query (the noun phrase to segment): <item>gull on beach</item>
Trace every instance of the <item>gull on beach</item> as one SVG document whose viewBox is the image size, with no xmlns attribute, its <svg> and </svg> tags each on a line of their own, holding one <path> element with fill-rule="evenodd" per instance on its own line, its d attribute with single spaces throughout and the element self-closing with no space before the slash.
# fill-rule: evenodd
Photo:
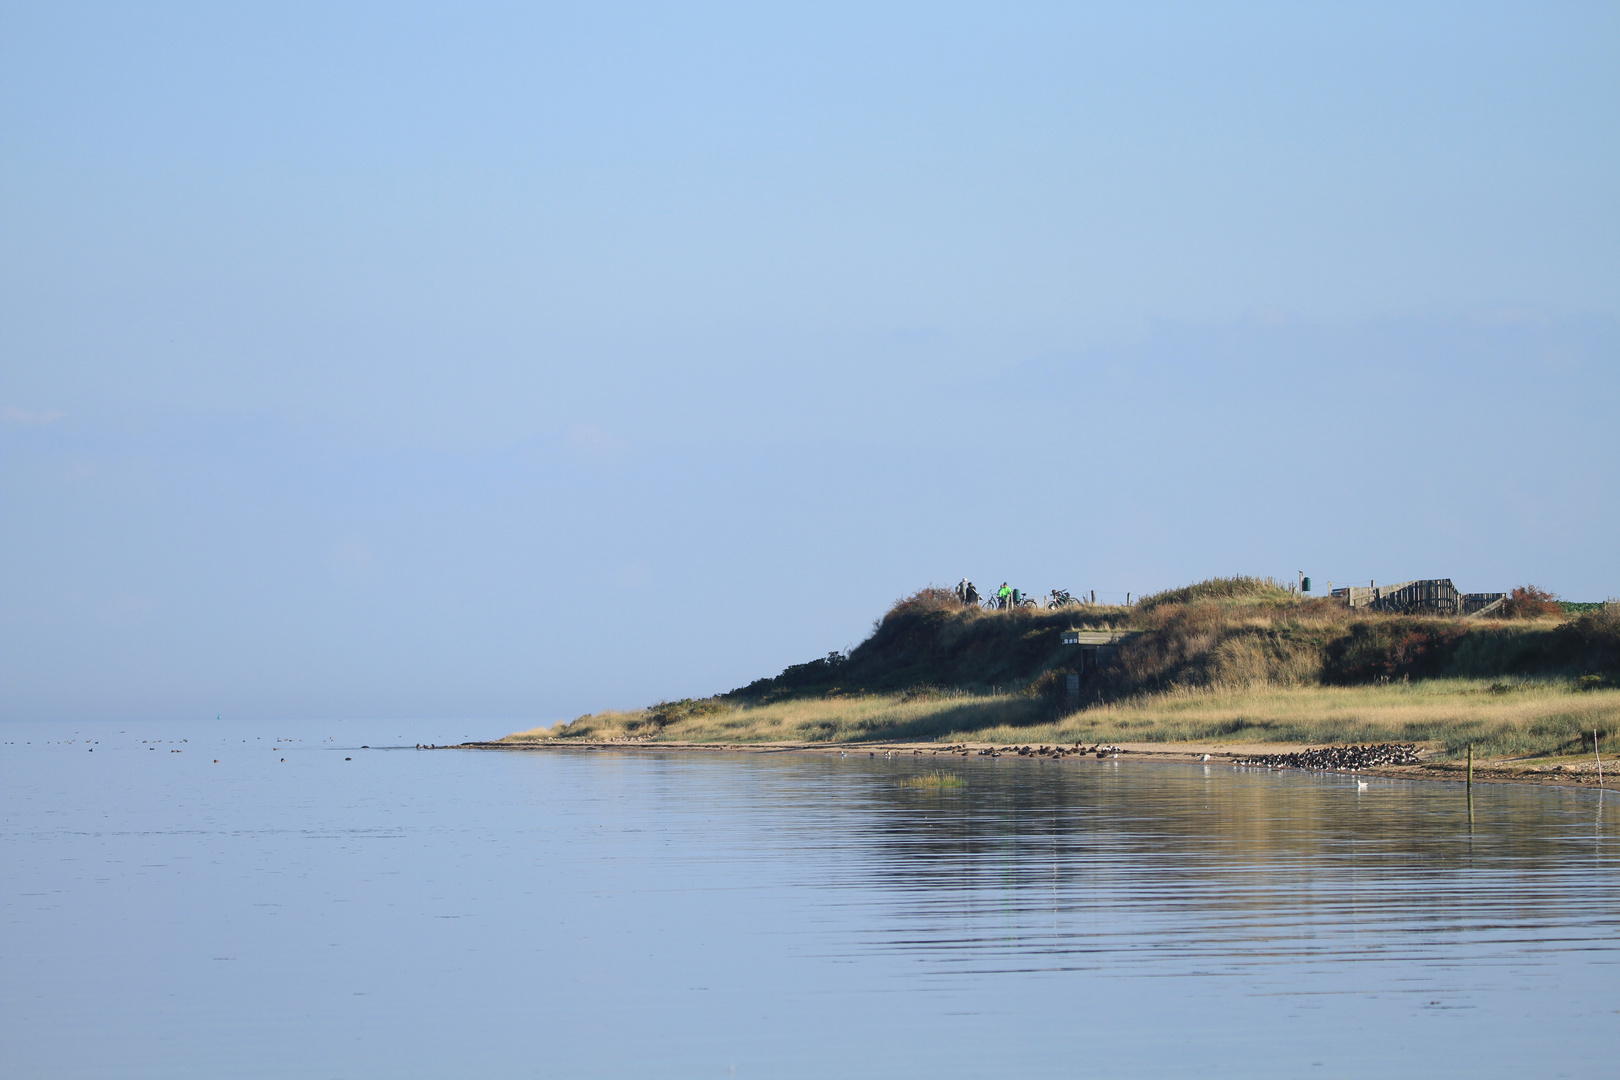
<svg viewBox="0 0 1620 1080">
<path fill-rule="evenodd" d="M 1209 762 L 1211 759 L 1211 755 L 1206 753 L 1202 755 L 1201 761 L 1205 762 Z"/>
</svg>

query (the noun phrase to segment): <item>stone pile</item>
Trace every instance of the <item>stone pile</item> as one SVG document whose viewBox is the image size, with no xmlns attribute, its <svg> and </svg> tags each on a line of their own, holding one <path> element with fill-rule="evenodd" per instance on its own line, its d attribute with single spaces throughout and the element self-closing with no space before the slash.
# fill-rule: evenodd
<svg viewBox="0 0 1620 1080">
<path fill-rule="evenodd" d="M 1415 744 L 1375 744 L 1371 745 L 1325 747 L 1287 754 L 1257 755 L 1235 761 L 1236 765 L 1316 769 L 1359 769 L 1388 765 L 1416 764 L 1419 759 Z"/>
</svg>

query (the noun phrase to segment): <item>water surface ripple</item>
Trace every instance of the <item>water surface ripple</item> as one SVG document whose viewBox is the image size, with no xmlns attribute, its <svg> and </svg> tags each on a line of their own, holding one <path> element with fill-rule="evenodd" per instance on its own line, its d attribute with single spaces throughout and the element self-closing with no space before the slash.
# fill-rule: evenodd
<svg viewBox="0 0 1620 1080">
<path fill-rule="evenodd" d="M 1252 769 L 1108 762 L 618 752 L 518 753 L 360 749 L 461 737 L 351 722 L 245 733 L 233 727 L 6 725 L 3 752 L 5 862 L 0 1057 L 7 1077 L 853 1076 L 1616 1076 L 1620 1037 L 1620 798 L 1588 791 L 1477 786 L 1471 811 L 1461 786 Z M 903 781 L 937 768 L 957 776 L 961 787 L 909 787 Z"/>
</svg>

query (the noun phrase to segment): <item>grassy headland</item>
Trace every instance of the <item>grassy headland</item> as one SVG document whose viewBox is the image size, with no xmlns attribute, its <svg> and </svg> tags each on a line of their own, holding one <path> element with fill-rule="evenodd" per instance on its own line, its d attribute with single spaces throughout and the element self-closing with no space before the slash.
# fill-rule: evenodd
<svg viewBox="0 0 1620 1080">
<path fill-rule="evenodd" d="M 1298 598 L 1273 582 L 1252 578 L 1214 579 L 1146 598 L 1136 606 L 993 612 L 961 606 L 947 590 L 925 589 L 894 604 L 867 639 L 846 656 L 834 653 L 713 698 L 667 702 L 634 711 L 589 714 L 563 724 L 508 736 L 506 741 L 764 742 L 777 741 L 1187 742 L 1300 743 L 1407 741 L 1458 754 L 1471 742 L 1484 755 L 1499 757 L 1588 752 L 1594 728 L 1605 741 L 1620 725 L 1620 611 L 1613 605 L 1520 619 L 1449 619 L 1352 611 L 1330 600 Z M 1061 644 L 1064 630 L 1131 631 L 1109 664 L 1088 671 L 1076 646 Z M 1078 698 L 1066 690 L 1070 674 L 1081 677 Z"/>
</svg>

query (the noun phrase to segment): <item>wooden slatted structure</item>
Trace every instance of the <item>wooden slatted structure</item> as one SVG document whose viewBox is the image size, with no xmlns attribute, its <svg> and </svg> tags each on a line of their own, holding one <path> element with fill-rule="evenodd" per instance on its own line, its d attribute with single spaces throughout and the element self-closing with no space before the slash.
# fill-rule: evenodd
<svg viewBox="0 0 1620 1080">
<path fill-rule="evenodd" d="M 1404 614 L 1428 614 L 1454 617 L 1479 613 L 1499 605 L 1505 593 L 1460 593 L 1450 579 L 1418 579 L 1386 585 L 1352 586 L 1332 590 L 1333 597 L 1344 601 L 1352 608 Z"/>
</svg>

